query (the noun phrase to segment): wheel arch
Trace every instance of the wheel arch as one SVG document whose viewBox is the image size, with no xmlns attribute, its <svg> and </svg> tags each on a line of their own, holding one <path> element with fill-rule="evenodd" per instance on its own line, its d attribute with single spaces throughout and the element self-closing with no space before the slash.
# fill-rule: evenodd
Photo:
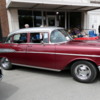
<svg viewBox="0 0 100 100">
<path fill-rule="evenodd" d="M 73 64 L 78 61 L 87 61 L 92 63 L 97 69 L 98 70 L 99 70 L 97 65 L 95 61 L 91 59 L 88 59 L 84 58 L 82 59 L 75 59 L 69 62 L 65 68 L 66 69 L 70 69 Z"/>
<path fill-rule="evenodd" d="M 10 61 L 10 58 L 6 56 L 0 56 L 0 59 L 5 58 L 9 59 Z"/>
</svg>

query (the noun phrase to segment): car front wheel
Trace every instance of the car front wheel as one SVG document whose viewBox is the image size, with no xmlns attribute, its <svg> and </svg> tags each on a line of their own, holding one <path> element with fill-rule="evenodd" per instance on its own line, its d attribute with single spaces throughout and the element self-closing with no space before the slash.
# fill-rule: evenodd
<svg viewBox="0 0 100 100">
<path fill-rule="evenodd" d="M 9 61 L 10 60 L 4 57 L 0 59 L 2 60 L 1 61 L 0 64 L 1 62 L 1 67 L 6 70 L 8 70 L 12 68 L 11 62 Z"/>
<path fill-rule="evenodd" d="M 85 61 L 78 61 L 74 63 L 71 67 L 71 73 L 74 79 L 80 82 L 89 83 L 94 81 L 97 75 L 97 71 L 96 66 L 94 66 L 91 62 Z"/>
</svg>

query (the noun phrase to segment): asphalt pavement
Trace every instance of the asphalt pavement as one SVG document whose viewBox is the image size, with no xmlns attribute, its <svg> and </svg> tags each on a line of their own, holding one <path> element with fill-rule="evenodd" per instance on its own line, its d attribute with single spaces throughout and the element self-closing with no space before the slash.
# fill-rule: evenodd
<svg viewBox="0 0 100 100">
<path fill-rule="evenodd" d="M 7 71 L 3 70 L 3 74 L 4 74 L 2 81 L 0 83 L 0 100 L 100 100 L 100 74 L 99 77 L 94 83 L 90 83 L 88 84 L 76 82 L 71 76 L 70 71 L 55 72 L 51 71 L 37 69 L 31 68 L 22 67 L 16 66 L 16 68 L 12 70 Z"/>
</svg>

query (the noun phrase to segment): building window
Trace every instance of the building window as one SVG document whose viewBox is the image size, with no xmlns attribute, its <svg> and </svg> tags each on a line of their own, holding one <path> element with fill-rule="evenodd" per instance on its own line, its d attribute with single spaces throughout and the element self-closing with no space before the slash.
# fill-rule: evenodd
<svg viewBox="0 0 100 100">
<path fill-rule="evenodd" d="M 28 10 L 18 10 L 19 20 L 19 26 L 20 28 L 24 28 L 25 23 L 26 24 L 29 24 L 30 27 L 33 27 L 33 20 L 32 15 L 32 11 Z"/>
<path fill-rule="evenodd" d="M 81 28 L 82 13 L 80 12 L 70 12 L 70 28 L 76 28 L 74 27 Z"/>
<path fill-rule="evenodd" d="M 35 11 L 33 12 L 34 18 L 34 27 L 40 27 L 42 24 L 42 16 L 41 11 Z"/>
<path fill-rule="evenodd" d="M 40 27 L 42 24 L 42 16 L 41 11 L 37 11 L 27 10 L 18 10 L 19 20 L 19 26 L 20 28 L 24 28 L 25 23 L 26 24 L 29 24 L 29 27 Z"/>
<path fill-rule="evenodd" d="M 19 26 L 20 28 L 24 28 L 25 26 L 25 24 L 29 24 L 29 27 L 39 27 L 43 24 L 45 26 L 56 26 L 65 27 L 65 12 L 49 12 L 43 11 L 43 13 L 40 11 L 25 10 L 18 10 L 19 20 Z"/>
<path fill-rule="evenodd" d="M 57 16 L 59 17 L 57 19 L 59 23 L 60 28 L 61 27 L 65 27 L 65 13 L 63 12 L 59 12 Z"/>
</svg>

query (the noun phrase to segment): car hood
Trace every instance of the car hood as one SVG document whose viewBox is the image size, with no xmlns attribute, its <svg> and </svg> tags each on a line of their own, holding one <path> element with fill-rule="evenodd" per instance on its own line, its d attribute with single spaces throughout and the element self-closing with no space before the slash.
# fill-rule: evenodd
<svg viewBox="0 0 100 100">
<path fill-rule="evenodd" d="M 84 40 L 86 41 L 78 40 L 73 40 L 71 41 L 70 41 L 65 44 L 69 45 L 78 46 L 82 47 L 80 46 L 87 47 L 100 47 L 100 40 L 86 40 L 88 41 Z"/>
<path fill-rule="evenodd" d="M 63 43 L 56 45 L 56 49 L 57 53 L 62 52 L 63 53 L 78 54 L 93 55 L 100 55 L 100 40 L 92 41 L 86 41 L 76 40 L 73 40 L 69 41 L 65 43 Z"/>
</svg>

